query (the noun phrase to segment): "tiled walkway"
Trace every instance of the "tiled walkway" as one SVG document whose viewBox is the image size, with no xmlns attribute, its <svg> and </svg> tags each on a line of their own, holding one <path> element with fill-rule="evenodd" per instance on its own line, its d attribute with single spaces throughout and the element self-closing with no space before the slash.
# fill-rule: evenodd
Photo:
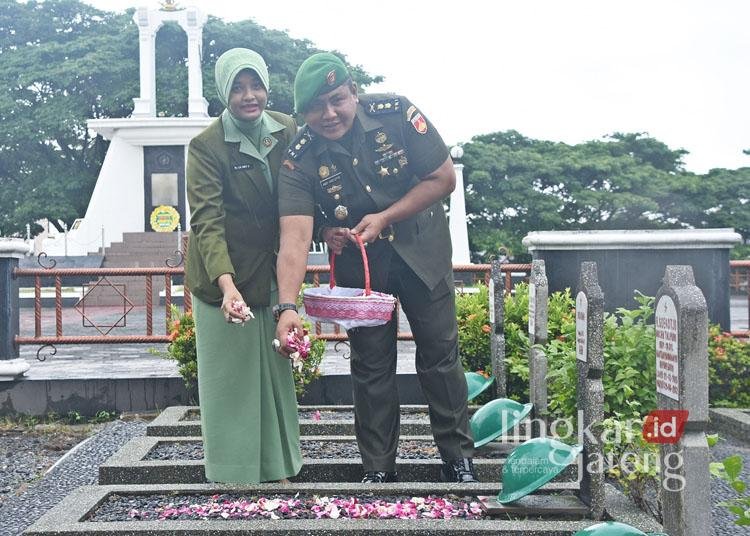
<svg viewBox="0 0 750 536">
<path fill-rule="evenodd" d="M 153 353 L 166 350 L 166 344 L 97 344 L 93 345 L 57 345 L 57 354 L 51 355 L 51 348 L 47 347 L 40 352 L 40 357 L 47 356 L 43 362 L 37 359 L 38 346 L 26 345 L 21 347 L 20 354 L 32 366 L 25 376 L 33 380 L 88 378 L 134 378 L 179 376 L 175 362 Z M 87 324 L 107 325 L 120 324 L 109 333 L 120 335 L 145 335 L 146 316 L 145 307 L 136 307 L 127 316 L 124 322 L 118 322 L 122 314 L 122 308 L 112 307 L 87 308 L 86 315 L 90 320 Z M 348 347 L 345 343 L 334 344 L 330 343 L 321 367 L 323 375 L 349 374 Z M 65 307 L 62 320 L 63 335 L 100 335 L 95 327 L 84 327 L 81 315 L 71 307 Z M 398 373 L 406 374 L 415 372 L 413 342 L 398 342 L 399 352 Z M 34 336 L 34 314 L 32 308 L 21 308 L 20 329 L 22 336 Z M 42 319 L 42 335 L 51 336 L 55 335 L 55 324 L 54 309 L 46 308 Z M 165 312 L 163 306 L 155 309 L 153 318 L 154 334 L 165 333 Z M 409 331 L 408 323 L 402 314 L 402 331 Z M 105 332 L 109 328 L 99 328 Z"/>
</svg>

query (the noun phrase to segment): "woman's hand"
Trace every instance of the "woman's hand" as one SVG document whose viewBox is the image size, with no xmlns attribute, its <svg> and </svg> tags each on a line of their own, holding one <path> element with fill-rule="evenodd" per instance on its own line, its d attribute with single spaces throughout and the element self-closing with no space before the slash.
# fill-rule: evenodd
<svg viewBox="0 0 750 536">
<path fill-rule="evenodd" d="M 253 317 L 242 296 L 234 284 L 231 274 L 222 274 L 218 279 L 218 284 L 223 294 L 221 309 L 227 322 L 243 323 Z"/>
<path fill-rule="evenodd" d="M 327 245 L 329 250 L 334 252 L 337 255 L 341 254 L 343 249 L 351 239 L 351 233 L 348 228 L 340 227 L 325 227 L 322 233 L 322 237 Z"/>
</svg>

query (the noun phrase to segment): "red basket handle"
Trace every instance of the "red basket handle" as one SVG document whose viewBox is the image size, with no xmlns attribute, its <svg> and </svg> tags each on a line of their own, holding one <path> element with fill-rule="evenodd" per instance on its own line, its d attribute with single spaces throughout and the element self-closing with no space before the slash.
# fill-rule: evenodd
<svg viewBox="0 0 750 536">
<path fill-rule="evenodd" d="M 358 235 L 354 235 L 359 247 L 363 260 L 365 280 L 365 296 L 371 295 L 371 286 L 370 279 L 369 264 L 365 246 L 360 236 Z M 335 260 L 336 254 L 331 251 L 330 258 L 330 277 L 329 288 L 332 288 L 336 285 L 335 280 Z"/>
</svg>

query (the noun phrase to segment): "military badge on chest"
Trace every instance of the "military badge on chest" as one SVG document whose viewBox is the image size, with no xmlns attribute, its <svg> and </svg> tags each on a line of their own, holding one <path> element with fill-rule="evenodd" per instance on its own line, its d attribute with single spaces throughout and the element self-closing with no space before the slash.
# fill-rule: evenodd
<svg viewBox="0 0 750 536">
<path fill-rule="evenodd" d="M 386 132 L 378 131 L 375 135 L 374 141 L 378 144 L 375 148 L 376 156 L 374 161 L 375 171 L 381 178 L 385 178 L 389 176 L 398 175 L 401 169 L 407 165 L 408 161 L 405 150 L 393 146 L 395 145 L 389 142 Z"/>
<path fill-rule="evenodd" d="M 343 191 L 343 176 L 334 163 L 320 165 L 318 169 L 318 174 L 321 187 L 326 193 L 336 204 L 334 211 L 335 217 L 339 220 L 345 220 L 348 215 L 348 208 L 341 202 Z"/>
</svg>

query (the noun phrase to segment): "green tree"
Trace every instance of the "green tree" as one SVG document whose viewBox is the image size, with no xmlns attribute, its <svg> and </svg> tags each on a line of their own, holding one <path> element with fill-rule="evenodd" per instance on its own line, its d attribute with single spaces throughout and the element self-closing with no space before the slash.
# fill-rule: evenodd
<svg viewBox="0 0 750 536">
<path fill-rule="evenodd" d="M 93 118 L 126 117 L 132 112 L 133 98 L 139 96 L 139 72 L 138 31 L 132 19 L 134 11 L 118 14 L 97 10 L 77 0 L 22 1 L 0 2 L 0 183 L 0 234 L 23 233 L 26 224 L 42 218 L 69 221 L 84 214 L 108 145 L 101 137 L 91 135 L 85 121 Z M 292 82 L 299 64 L 316 50 L 308 40 L 291 39 L 283 32 L 267 29 L 250 20 L 228 23 L 210 16 L 204 29 L 202 66 L 205 96 L 209 102 L 209 114 L 218 115 L 222 109 L 214 88 L 213 68 L 219 55 L 232 47 L 251 47 L 267 58 L 271 72 L 270 108 L 289 113 L 293 110 Z M 161 116 L 187 116 L 187 47 L 185 32 L 175 24 L 166 24 L 157 35 L 157 109 Z M 383 78 L 368 75 L 360 66 L 351 66 L 353 76 L 362 88 Z"/>
<path fill-rule="evenodd" d="M 474 251 L 494 251 L 503 245 L 515 256 L 523 254 L 522 238 L 529 232 L 538 230 L 652 228 L 659 225 L 657 200 L 664 192 L 669 156 L 658 153 L 659 145 L 655 140 L 642 140 L 636 135 L 616 135 L 605 141 L 592 141 L 577 145 L 529 139 L 514 131 L 474 137 L 465 147 L 464 159 L 467 181 L 467 211 L 469 215 L 471 243 Z M 673 165 L 680 161 L 674 157 Z"/>
<path fill-rule="evenodd" d="M 479 260 L 505 246 L 515 258 L 528 258 L 520 241 L 528 232 L 542 230 L 569 230 L 733 227 L 747 237 L 750 205 L 744 192 L 750 191 L 750 169 L 714 170 L 704 176 L 685 172 L 682 160 L 687 151 L 670 149 L 667 145 L 642 133 L 616 133 L 603 139 L 572 145 L 528 138 L 513 130 L 474 137 L 465 147 L 466 200 L 471 248 Z"/>
</svg>

